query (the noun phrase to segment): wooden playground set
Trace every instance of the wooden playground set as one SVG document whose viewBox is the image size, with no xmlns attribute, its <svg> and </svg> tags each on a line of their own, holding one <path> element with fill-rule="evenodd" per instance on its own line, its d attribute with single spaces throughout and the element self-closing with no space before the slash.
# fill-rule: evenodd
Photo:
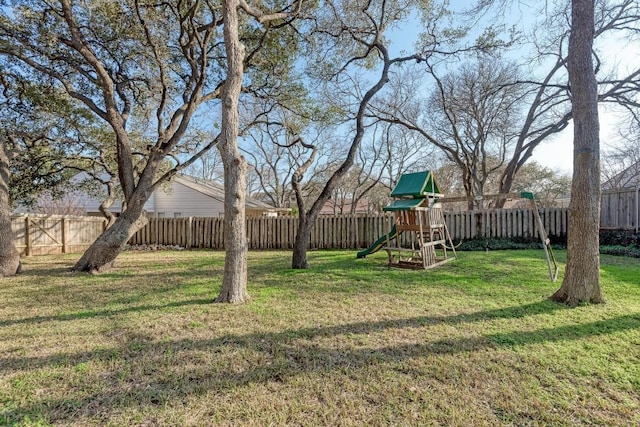
<svg viewBox="0 0 640 427">
<path fill-rule="evenodd" d="M 440 191 L 434 175 L 429 171 L 403 174 L 390 194 L 395 200 L 382 210 L 395 214 L 389 220 L 389 232 L 379 238 L 369 247 L 357 253 L 357 258 L 363 258 L 382 249 L 386 251 L 388 256 L 388 263 L 390 267 L 417 269 L 430 269 L 456 258 L 456 252 L 444 216 L 443 203 L 467 201 L 469 197 L 445 197 Z M 479 196 L 480 200 L 492 200 L 510 198 L 521 198 L 529 200 L 537 225 L 538 232 L 544 248 L 550 279 L 555 282 L 559 270 L 533 195 L 529 192 Z"/>
</svg>

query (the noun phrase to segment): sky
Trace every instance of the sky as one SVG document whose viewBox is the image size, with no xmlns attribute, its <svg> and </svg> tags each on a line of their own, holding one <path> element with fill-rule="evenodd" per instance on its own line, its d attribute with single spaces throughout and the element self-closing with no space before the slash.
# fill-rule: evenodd
<svg viewBox="0 0 640 427">
<path fill-rule="evenodd" d="M 571 174 L 573 169 L 573 127 L 571 122 L 568 127 L 554 137 L 541 143 L 533 153 L 532 160 L 557 171 Z M 616 128 L 618 123 L 618 119 L 614 113 L 606 111 L 602 108 L 599 108 L 600 130 L 600 138 L 601 152 L 605 150 L 611 145 L 615 145 L 617 138 Z"/>
<path fill-rule="evenodd" d="M 532 159 L 542 165 L 570 175 L 573 168 L 573 127 L 571 123 L 566 129 L 543 142 L 535 149 Z M 623 68 L 637 68 L 640 64 L 640 44 L 633 44 L 625 40 L 610 38 L 597 45 L 605 61 Z M 396 55 L 402 51 L 411 51 L 414 43 L 417 39 L 420 30 L 419 19 L 415 16 L 405 27 L 392 31 L 390 37 L 392 41 L 391 52 Z M 601 107 L 599 109 L 601 150 L 605 150 L 616 143 L 619 117 L 615 112 Z M 521 10 L 517 10 L 513 12 L 518 23 L 522 23 L 523 17 L 527 13 Z M 469 3 L 454 0 L 453 4 L 459 3 L 465 6 Z"/>
</svg>

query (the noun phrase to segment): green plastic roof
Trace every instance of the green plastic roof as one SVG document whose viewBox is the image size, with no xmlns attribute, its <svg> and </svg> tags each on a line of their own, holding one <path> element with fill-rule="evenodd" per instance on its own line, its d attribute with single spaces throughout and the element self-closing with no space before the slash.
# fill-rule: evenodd
<svg viewBox="0 0 640 427">
<path fill-rule="evenodd" d="M 425 193 L 434 193 L 439 194 L 440 192 L 434 176 L 430 171 L 424 171 L 420 172 L 412 173 L 402 175 L 390 195 L 392 197 L 408 197 L 421 198 L 425 196 Z"/>
<path fill-rule="evenodd" d="M 520 195 L 522 198 L 531 199 L 529 200 L 534 200 L 534 194 L 531 192 L 521 192 Z"/>
<path fill-rule="evenodd" d="M 383 208 L 383 211 L 391 211 L 408 210 L 412 209 L 421 205 L 425 200 L 424 198 L 416 198 L 412 199 L 401 199 L 393 201 L 391 204 Z"/>
</svg>

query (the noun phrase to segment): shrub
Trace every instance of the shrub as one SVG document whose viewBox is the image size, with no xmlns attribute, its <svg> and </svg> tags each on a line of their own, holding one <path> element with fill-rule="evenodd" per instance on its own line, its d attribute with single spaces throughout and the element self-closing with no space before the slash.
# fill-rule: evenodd
<svg viewBox="0 0 640 427">
<path fill-rule="evenodd" d="M 601 246 L 618 246 L 627 247 L 631 246 L 636 248 L 640 248 L 640 233 L 636 233 L 631 230 L 600 230 L 600 242 Z"/>
</svg>

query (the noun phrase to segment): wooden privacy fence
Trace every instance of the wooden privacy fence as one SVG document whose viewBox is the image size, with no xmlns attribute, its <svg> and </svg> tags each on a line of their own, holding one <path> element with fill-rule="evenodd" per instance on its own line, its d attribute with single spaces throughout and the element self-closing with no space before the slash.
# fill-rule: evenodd
<svg viewBox="0 0 640 427">
<path fill-rule="evenodd" d="M 601 205 L 601 213 L 600 224 L 601 228 L 620 229 L 634 229 L 637 233 L 639 225 L 640 195 L 640 188 L 630 188 L 602 192 Z"/>
<path fill-rule="evenodd" d="M 98 217 L 83 217 L 40 215 L 23 215 L 11 217 L 16 247 L 23 256 L 82 252 L 101 234 L 106 225 L 106 220 Z M 461 240 L 475 238 L 512 238 L 537 239 L 537 230 L 532 211 L 524 209 L 504 209 L 475 211 L 445 212 L 445 218 L 453 240 Z M 224 249 L 223 218 L 194 218 L 154 218 L 131 238 L 129 243 L 133 245 L 174 245 L 190 248 Z M 391 218 L 387 215 L 346 215 L 342 216 L 325 216 L 318 218 L 312 231 L 310 249 L 357 249 L 370 246 L 375 240 L 389 231 Z M 289 249 L 293 247 L 299 221 L 296 217 L 258 218 L 247 218 L 247 241 L 250 249 Z M 542 209 L 540 213 L 550 238 L 565 236 L 567 228 L 567 208 Z"/>
<path fill-rule="evenodd" d="M 104 230 L 107 223 L 105 219 L 98 217 L 86 217 L 31 214 L 27 215 L 11 216 L 12 226 L 16 248 L 23 256 L 81 252 L 88 248 Z"/>
<path fill-rule="evenodd" d="M 537 229 L 533 212 L 526 209 L 503 209 L 495 210 L 445 212 L 445 217 L 451 236 L 455 240 L 478 238 L 512 238 L 537 239 Z M 177 245 L 189 248 L 207 248 L 224 249 L 223 218 L 154 218 L 142 229 L 131 238 L 129 243 L 133 245 Z M 382 215 L 345 215 L 343 216 L 325 216 L 318 218 L 312 231 L 310 249 L 355 249 L 367 247 L 390 230 L 390 216 Z M 265 218 L 247 218 L 247 241 L 250 249 L 289 249 L 293 247 L 298 225 L 298 219 L 294 217 Z M 567 236 L 567 208 L 555 208 L 553 209 L 541 209 L 540 213 L 548 234 L 551 238 Z"/>
</svg>

